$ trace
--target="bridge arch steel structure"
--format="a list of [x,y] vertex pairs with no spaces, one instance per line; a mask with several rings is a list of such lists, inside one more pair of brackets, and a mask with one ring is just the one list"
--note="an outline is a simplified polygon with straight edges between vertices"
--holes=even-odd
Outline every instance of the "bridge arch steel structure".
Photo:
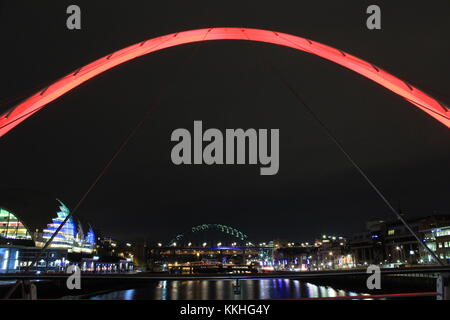
[[214,40],[245,40],[269,43],[288,47],[313,54],[347,68],[375,82],[402,97],[446,126],[450,129],[450,115],[449,108],[434,98],[404,81],[374,65],[340,50],[305,38],[283,33],[265,30],[246,28],[233,28],[208,28],[179,32],[146,40],[110,54],[76,70],[36,93],[0,116],[0,137],[56,99],[94,77],[116,66],[144,55],[167,48],[184,44]]
[[222,224],[200,224],[202,225],[193,226],[189,231],[179,234],[169,242],[169,246],[178,241],[182,241],[187,234],[192,234],[200,232],[204,232],[216,230],[226,234],[228,234],[242,241],[249,239],[247,235],[235,228]]

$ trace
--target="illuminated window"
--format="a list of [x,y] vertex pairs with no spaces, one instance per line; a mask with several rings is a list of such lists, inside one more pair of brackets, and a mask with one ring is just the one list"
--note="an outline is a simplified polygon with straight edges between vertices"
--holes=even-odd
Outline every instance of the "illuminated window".
[[450,235],[450,228],[446,227],[446,228],[436,230],[436,235],[439,236],[446,236]]
[[96,236],[95,238],[95,234],[92,229],[93,228],[89,228],[89,230],[86,237],[86,242],[89,244],[94,245],[96,241],[95,240]]
[[390,236],[395,234],[395,229],[390,229],[392,230],[388,230],[388,235]]

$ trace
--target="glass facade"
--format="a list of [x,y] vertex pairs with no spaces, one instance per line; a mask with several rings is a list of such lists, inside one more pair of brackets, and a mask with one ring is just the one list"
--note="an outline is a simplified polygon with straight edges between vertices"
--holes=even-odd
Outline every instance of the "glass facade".
[[[76,224],[73,218],[71,216],[55,237],[50,245],[51,248],[57,248],[66,249],[70,252],[92,253],[95,246],[95,235],[91,227],[86,234],[84,233],[80,223]],[[53,234],[70,213],[70,211],[62,202],[58,200],[59,204],[59,210],[56,217],[52,219],[52,220],[43,231],[42,237],[36,241],[36,246],[42,246],[50,239]]]
[[86,242],[91,245],[95,245],[96,241],[95,233],[94,233],[92,228],[90,227],[86,237]]
[[[62,229],[58,233],[53,240],[50,246],[56,248],[71,248],[75,242],[76,230],[76,226],[71,216],[64,225]],[[52,219],[52,222],[48,224],[43,233],[43,238],[45,242],[50,239],[53,234],[56,230],[70,213],[69,209],[61,202],[59,201],[60,205],[59,210],[56,217]]]
[[13,248],[0,248],[0,273],[4,273],[13,272],[16,270],[19,262],[19,249]]
[[[432,229],[425,233],[424,241],[428,247],[432,250],[443,260],[450,261],[450,226],[443,226],[443,227]],[[432,257],[428,253],[424,253],[425,260],[429,262],[433,261]]]
[[28,231],[23,224],[15,215],[6,209],[0,208],[0,237],[8,239],[22,239],[31,240],[32,238]]
[[437,230],[432,230],[432,231],[435,235],[437,237],[450,236],[450,227],[444,227],[446,228],[435,229]]

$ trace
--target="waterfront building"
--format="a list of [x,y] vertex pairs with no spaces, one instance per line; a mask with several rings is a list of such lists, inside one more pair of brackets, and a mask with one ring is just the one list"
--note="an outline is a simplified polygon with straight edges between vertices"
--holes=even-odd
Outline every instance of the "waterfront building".
[[385,222],[380,220],[375,221],[370,221],[366,223],[366,231],[357,233],[351,236],[347,244],[350,251],[354,259],[355,266],[362,266],[372,264],[378,264],[385,260],[385,256],[386,254],[384,248]]
[[[69,210],[61,201],[57,200],[55,210],[46,214],[35,214],[32,209],[15,211],[0,206],[0,272],[5,273],[23,271],[37,256],[40,250],[69,213]],[[95,244],[95,235],[91,226],[86,223],[82,223],[77,217],[71,217],[56,236],[35,266],[32,270],[39,271],[64,271],[69,264],[76,262],[73,256],[82,255],[93,255]]]
[[[431,217],[424,223],[423,221],[420,225],[420,230],[423,235],[423,240],[426,245],[437,254],[438,257],[445,262],[450,264],[450,215],[436,215]],[[422,263],[427,263],[433,261],[433,260],[430,254],[421,248],[420,253],[420,259]]]
[[[402,265],[425,264],[434,263],[433,259],[429,253],[419,244],[417,240],[405,226],[399,221],[377,221],[373,222],[368,222],[366,226],[366,231],[353,235],[348,244],[355,258],[355,262],[357,266],[362,266],[370,264],[379,264],[388,267]],[[450,260],[450,215],[432,215],[406,219],[407,223],[423,242],[443,260],[449,262]]]
[[316,261],[317,269],[321,270],[324,269],[337,269],[350,268],[354,266],[353,256],[347,245],[347,238],[340,236],[322,235],[321,239],[316,241],[315,243],[317,247],[317,256]]

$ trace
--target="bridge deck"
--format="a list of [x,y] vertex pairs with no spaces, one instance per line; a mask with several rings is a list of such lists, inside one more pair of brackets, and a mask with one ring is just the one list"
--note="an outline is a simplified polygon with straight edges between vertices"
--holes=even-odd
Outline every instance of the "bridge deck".
[[[105,273],[100,274],[94,273],[83,273],[82,276],[85,279],[117,279],[150,280],[209,280],[232,279],[267,279],[274,278],[297,279],[349,276],[362,276],[367,275],[366,269],[347,269],[345,270],[306,271],[296,272],[280,272],[248,273],[240,273],[224,274],[225,273],[192,274],[147,273],[147,272],[121,274]],[[450,266],[445,266],[441,267],[421,267],[399,268],[383,268],[380,270],[383,275],[420,274],[445,273],[450,273]],[[67,278],[68,274],[62,273],[34,274],[35,273],[15,273],[11,274],[0,274],[0,280],[23,279],[54,279]]]

